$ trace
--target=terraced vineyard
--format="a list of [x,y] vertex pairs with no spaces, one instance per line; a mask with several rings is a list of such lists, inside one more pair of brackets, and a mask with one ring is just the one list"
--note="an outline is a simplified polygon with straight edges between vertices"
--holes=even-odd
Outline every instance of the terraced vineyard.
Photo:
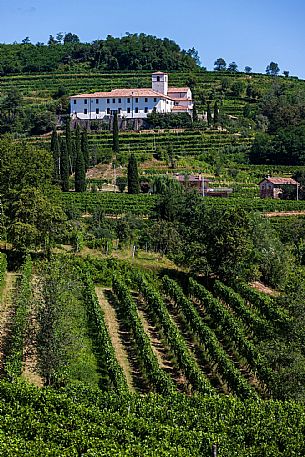
[[[157,148],[166,152],[170,145],[179,157],[190,156],[197,157],[211,150],[216,151],[230,145],[239,145],[250,146],[253,140],[252,138],[244,138],[237,134],[233,134],[223,131],[203,131],[197,130],[183,131],[176,130],[168,132],[145,133],[132,132],[126,133],[122,132],[120,135],[120,153],[129,155],[132,151],[141,161],[150,159]],[[91,133],[88,136],[89,147],[91,151],[98,149],[111,151],[112,143],[112,132],[103,131],[105,132]],[[30,142],[39,147],[49,147],[50,139],[47,137],[33,137]]]
[[[27,99],[28,103],[40,104],[50,100],[50,96],[60,87],[65,87],[70,95],[74,95],[80,93],[89,93],[97,91],[108,91],[116,88],[143,87],[150,87],[151,83],[151,71],[129,72],[116,72],[101,73],[97,72],[75,73],[45,73],[26,75],[8,76],[0,78],[0,93],[4,93],[8,88],[13,87],[18,88]],[[170,72],[169,77],[170,85],[176,87],[185,86],[188,78],[195,78],[198,87],[197,91],[203,91],[209,100],[209,95],[216,92],[223,95],[221,85],[223,78],[225,78],[232,82],[237,80],[247,83],[250,81],[253,86],[263,92],[267,91],[273,83],[272,78],[262,75],[247,75],[243,73],[234,74],[230,73],[196,71],[198,72],[190,74],[186,74],[182,72]],[[242,115],[245,99],[227,95],[224,101],[223,110],[226,114],[237,115]],[[297,87],[302,88],[303,82],[296,79],[288,78],[290,79],[281,78],[281,82],[285,85],[287,92],[293,90]],[[203,107],[199,98],[197,101],[199,110]]]

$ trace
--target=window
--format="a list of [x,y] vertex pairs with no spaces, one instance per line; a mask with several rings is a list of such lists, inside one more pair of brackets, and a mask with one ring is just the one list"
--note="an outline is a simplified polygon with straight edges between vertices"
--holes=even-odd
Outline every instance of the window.
[[111,103],[110,102],[110,99],[107,99],[107,104]]
[[112,103],[116,103],[114,102],[116,101],[114,97],[112,100]]
[[87,109],[85,107],[84,112],[85,116],[87,113]]
[[157,102],[157,98],[154,98],[154,102]]
[[130,107],[127,108],[127,113],[129,114],[131,111]]
[[96,99],[96,104],[99,104],[99,99]]
[[110,114],[110,108],[107,108],[107,114]]
[[135,108],[135,113],[138,113],[139,111],[138,107]]
[[127,98],[127,103],[130,103],[130,98]]
[[99,114],[99,108],[96,108],[96,114]]
[[148,107],[145,107],[144,112],[147,113],[148,113]]
[[135,98],[135,102],[138,103],[139,99],[137,98]]
[[75,100],[74,98],[73,103],[76,104],[76,99]]
[[121,108],[118,108],[118,114],[122,113],[121,112]]
[[119,98],[118,101],[118,103],[121,103],[121,98]]
[[148,102],[148,98],[145,98],[145,102]]
[[160,82],[160,76],[157,76],[157,82]]
[[87,104],[87,99],[84,99],[84,104]]

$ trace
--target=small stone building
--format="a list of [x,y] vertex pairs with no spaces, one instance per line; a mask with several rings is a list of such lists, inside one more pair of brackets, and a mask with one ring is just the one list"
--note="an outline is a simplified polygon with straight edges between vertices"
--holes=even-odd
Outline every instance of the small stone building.
[[281,197],[283,190],[283,186],[292,186],[297,188],[298,182],[291,178],[273,177],[267,177],[259,183],[260,189],[260,198],[271,198],[278,199]]

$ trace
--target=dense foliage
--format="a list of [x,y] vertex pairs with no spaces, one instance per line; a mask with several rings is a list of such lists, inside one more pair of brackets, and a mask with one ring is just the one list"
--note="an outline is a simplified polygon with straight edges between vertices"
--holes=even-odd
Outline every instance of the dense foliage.
[[88,68],[93,68],[105,70],[139,70],[144,69],[153,70],[157,68],[170,70],[195,69],[198,62],[196,50],[183,51],[174,41],[167,38],[161,39],[151,35],[127,33],[123,38],[115,38],[110,35],[104,40],[97,40],[91,43],[80,43],[78,37],[69,42],[66,38],[70,33],[56,39],[50,37],[48,44],[39,43],[35,45],[28,42],[20,44],[0,44],[0,74],[4,75],[12,73],[35,72],[48,72],[58,70],[65,67],[69,69],[83,64]]

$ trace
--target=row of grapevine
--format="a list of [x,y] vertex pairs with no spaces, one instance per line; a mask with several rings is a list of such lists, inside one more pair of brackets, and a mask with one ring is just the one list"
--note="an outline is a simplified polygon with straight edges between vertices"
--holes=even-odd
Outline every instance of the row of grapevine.
[[149,380],[150,386],[160,393],[167,394],[172,393],[175,389],[174,384],[168,374],[160,368],[156,357],[152,350],[150,341],[143,328],[143,326],[137,312],[137,307],[128,289],[122,279],[115,275],[112,282],[113,293],[117,296],[119,304],[122,310],[129,331],[133,336],[140,360],[140,365],[143,365],[145,378]]
[[97,209],[99,209],[106,214],[119,215],[129,213],[140,215],[147,215],[152,213],[152,210],[156,203],[158,197],[146,194],[135,195],[131,194],[120,194],[108,192],[92,193],[78,193],[71,192],[67,193],[62,193],[61,195],[63,206],[66,211],[77,211],[83,213],[92,213]]
[[120,392],[125,391],[128,389],[126,378],[117,360],[105,322],[103,313],[96,295],[94,284],[88,271],[86,271],[84,278],[85,289],[84,292],[84,298],[86,305],[88,315],[91,323],[95,329],[96,333],[96,346],[98,349],[100,357],[104,362],[112,385]]
[[283,327],[287,326],[290,321],[289,313],[284,309],[278,307],[272,298],[254,289],[244,282],[236,281],[233,286],[243,298],[247,301],[253,306],[260,310],[260,312],[264,315],[274,323]]
[[271,326],[269,322],[261,317],[254,308],[250,309],[243,298],[231,288],[224,284],[220,281],[216,280],[214,284],[213,291],[217,296],[223,300],[235,311],[238,316],[240,316],[243,320],[255,334],[259,338],[263,337],[264,338],[270,335],[271,330]]
[[0,386],[0,408],[4,416],[1,425],[0,450],[1,455],[9,457],[22,456],[34,457],[49,456],[78,456],[123,457],[132,456],[151,457],[155,456],[170,457],[201,457],[211,455],[212,444],[217,443],[217,457],[280,457],[287,456],[300,457],[305,455],[305,414],[304,405],[290,402],[252,400],[242,401],[236,398],[221,396],[189,396],[178,394],[165,396],[128,394],[122,395],[111,392],[101,392],[96,389],[75,386],[58,391],[48,388],[41,390],[25,384],[11,384],[1,381]]
[[149,310],[160,324],[164,332],[165,337],[174,354],[177,359],[179,365],[195,389],[199,392],[213,395],[214,391],[208,379],[204,375],[198,366],[195,360],[188,349],[184,339],[177,327],[172,320],[168,311],[158,291],[148,283],[142,274],[135,274],[135,280],[140,292],[149,306]]
[[218,300],[204,287],[190,277],[189,285],[191,295],[197,299],[211,317],[216,326],[221,326],[222,330],[226,333],[235,344],[241,355],[246,358],[251,367],[255,369],[263,380],[267,382],[270,378],[271,372],[264,358],[259,354],[254,345],[248,338],[239,319],[235,318],[225,306]]
[[204,345],[206,350],[210,356],[212,361],[217,363],[217,370],[232,390],[242,397],[248,398],[252,398],[256,397],[255,392],[230,359],[215,335],[208,325],[204,323],[195,307],[193,305],[190,300],[187,299],[179,285],[167,276],[163,276],[163,287],[166,294],[174,301],[176,305],[184,314],[192,329],[198,336]]
[[12,380],[16,380],[21,375],[23,359],[23,351],[26,328],[27,328],[27,320],[32,296],[31,279],[33,265],[30,256],[28,256],[25,261],[22,268],[21,275],[18,281],[17,293],[15,306],[16,306],[14,318],[11,332],[12,338],[8,353],[6,357],[4,369],[7,377]]

